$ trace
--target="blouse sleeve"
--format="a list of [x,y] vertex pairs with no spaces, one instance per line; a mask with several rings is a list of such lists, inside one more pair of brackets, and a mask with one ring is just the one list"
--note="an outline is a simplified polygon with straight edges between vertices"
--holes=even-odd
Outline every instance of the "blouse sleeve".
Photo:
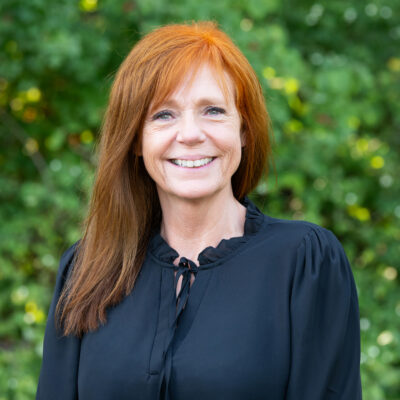
[[36,396],[36,400],[74,400],[78,398],[77,389],[77,376],[80,347],[80,342],[79,338],[72,336],[64,337],[55,326],[55,309],[63,286],[69,271],[77,242],[67,250],[62,255],[56,281],[55,289],[48,316],[44,339],[43,352],[43,358],[37,391]]
[[316,226],[307,233],[298,248],[296,269],[294,276],[290,302],[291,334],[291,367],[286,400],[306,399],[311,400],[358,400],[362,398],[360,372],[360,339],[359,316],[357,293],[351,269],[343,248],[334,234],[329,230]]

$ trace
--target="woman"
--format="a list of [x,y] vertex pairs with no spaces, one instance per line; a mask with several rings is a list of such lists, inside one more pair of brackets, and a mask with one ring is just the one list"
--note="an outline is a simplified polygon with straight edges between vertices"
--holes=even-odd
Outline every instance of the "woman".
[[281,220],[262,214],[246,196],[257,184],[270,153],[269,122],[260,85],[249,63],[227,36],[209,22],[188,25],[172,25],[158,29],[144,37],[132,50],[118,71],[112,90],[101,137],[99,165],[84,237],[63,254],[45,334],[43,362],[36,399],[119,399],[203,399],[249,399],[290,400],[361,399],[359,367],[360,344],[357,294],[351,270],[342,246],[330,231],[309,222]]

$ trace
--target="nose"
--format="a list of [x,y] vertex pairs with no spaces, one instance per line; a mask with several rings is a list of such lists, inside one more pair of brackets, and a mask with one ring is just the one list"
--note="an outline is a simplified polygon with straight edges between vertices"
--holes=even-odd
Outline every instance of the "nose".
[[197,121],[196,117],[192,111],[188,111],[183,114],[178,125],[178,129],[176,137],[176,140],[180,143],[188,145],[192,145],[203,142],[206,138],[199,121]]

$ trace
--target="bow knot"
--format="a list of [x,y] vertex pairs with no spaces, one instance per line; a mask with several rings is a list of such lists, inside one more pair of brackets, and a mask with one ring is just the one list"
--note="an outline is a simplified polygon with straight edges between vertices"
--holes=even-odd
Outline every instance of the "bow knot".
[[178,280],[182,275],[182,282],[180,290],[176,298],[176,302],[178,306],[176,316],[177,320],[182,311],[185,306],[189,296],[190,290],[190,278],[192,273],[196,276],[199,269],[194,262],[182,256],[176,269],[177,271],[175,278],[174,287],[176,292]]

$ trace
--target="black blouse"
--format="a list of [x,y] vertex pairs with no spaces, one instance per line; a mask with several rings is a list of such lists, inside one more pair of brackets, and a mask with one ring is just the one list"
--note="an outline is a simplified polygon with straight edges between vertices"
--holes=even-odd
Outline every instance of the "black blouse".
[[[158,233],[152,237],[145,260],[133,290],[119,305],[109,309],[107,324],[81,338],[59,336],[54,327],[55,307],[70,267],[76,243],[62,255],[45,334],[43,360],[36,399],[43,400],[189,400],[262,400],[361,400],[360,368],[360,337],[357,293],[351,269],[342,246],[332,232],[309,222],[278,219],[263,214],[246,198],[243,203],[247,208],[244,236],[221,241],[217,247],[208,247],[198,255],[199,267],[183,256],[176,267],[172,262],[179,256]],[[182,287],[177,299],[175,293],[176,281],[183,274]],[[190,286],[190,274],[195,274],[194,283]]]

